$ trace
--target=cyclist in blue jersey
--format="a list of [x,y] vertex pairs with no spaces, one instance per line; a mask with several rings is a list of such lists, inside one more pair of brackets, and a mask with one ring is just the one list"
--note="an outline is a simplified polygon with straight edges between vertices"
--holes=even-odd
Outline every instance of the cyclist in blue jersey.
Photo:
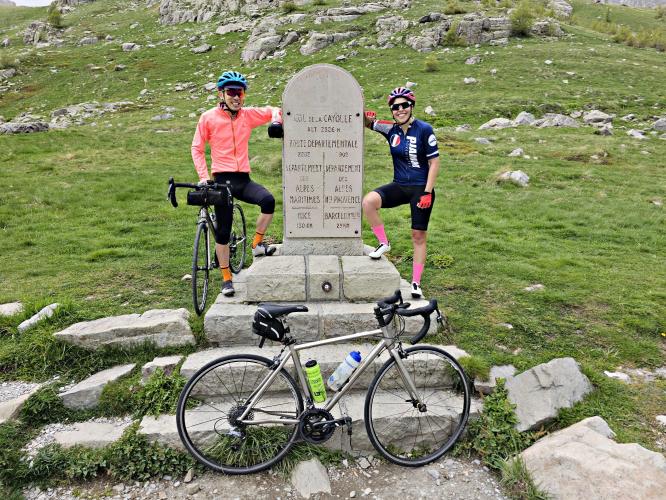
[[413,113],[416,99],[414,94],[409,88],[397,87],[388,95],[388,102],[394,121],[379,121],[375,119],[374,113],[366,112],[365,123],[367,127],[383,135],[388,141],[393,161],[394,172],[393,181],[370,192],[363,198],[363,212],[380,244],[368,255],[376,260],[391,249],[379,212],[380,208],[391,208],[406,204],[410,204],[413,250],[413,271],[411,289],[412,296],[417,299],[423,296],[420,284],[426,258],[426,241],[428,224],[435,198],[434,188],[439,170],[439,155],[437,143],[432,126],[425,122],[414,118]]

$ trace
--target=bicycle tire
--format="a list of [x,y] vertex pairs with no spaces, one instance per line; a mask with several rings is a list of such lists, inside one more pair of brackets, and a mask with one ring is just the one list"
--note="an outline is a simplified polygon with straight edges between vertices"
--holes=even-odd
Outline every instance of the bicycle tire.
[[205,309],[207,300],[209,283],[210,263],[210,245],[211,241],[209,228],[207,222],[200,222],[197,227],[194,242],[192,265],[192,294],[194,309],[197,315],[201,315]]
[[426,407],[424,412],[416,408],[404,386],[397,364],[392,357],[380,369],[369,386],[365,401],[364,412],[367,433],[372,444],[378,452],[388,460],[402,466],[416,467],[428,464],[444,455],[460,437],[468,420],[470,408],[470,392],[467,378],[460,364],[444,350],[431,346],[415,346],[405,350],[406,357],[402,359],[405,368],[412,378]]
[[[244,408],[243,403],[264,377],[272,372],[273,361],[260,356],[247,354],[225,356],[212,361],[196,372],[189,380],[180,394],[176,415],[178,433],[186,449],[196,460],[212,470],[229,474],[249,474],[267,469],[281,460],[289,451],[298,437],[298,424],[278,425],[234,425],[233,419],[238,417]],[[303,401],[301,393],[292,376],[284,368],[278,374],[267,391],[248,416],[248,420],[267,415],[297,418],[303,411]],[[242,436],[230,433],[232,427],[242,432]]]
[[239,204],[234,204],[233,210],[232,223],[229,246],[229,263],[231,272],[237,274],[242,270],[245,260],[247,248],[246,222],[243,210]]

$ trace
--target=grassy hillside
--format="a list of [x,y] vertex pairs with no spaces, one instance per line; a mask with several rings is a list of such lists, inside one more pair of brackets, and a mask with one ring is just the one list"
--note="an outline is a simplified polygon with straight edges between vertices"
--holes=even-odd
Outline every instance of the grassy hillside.
[[[58,350],[49,334],[72,321],[158,308],[191,307],[189,283],[179,280],[189,269],[196,211],[184,205],[175,211],[165,200],[167,178],[195,181],[189,147],[199,111],[213,106],[202,86],[230,67],[252,75],[247,105],[279,104],[286,81],[304,66],[321,62],[338,64],[352,73],[363,87],[367,106],[389,119],[384,97],[392,87],[416,81],[417,115],[433,124],[444,152],[429,240],[429,261],[422,282],[427,295],[440,298],[455,330],[447,340],[493,363],[512,363],[521,370],[559,356],[574,356],[599,388],[593,396],[560,418],[559,426],[596,413],[607,419],[620,438],[659,450],[653,417],[666,406],[665,382],[629,386],[604,378],[603,371],[626,367],[655,368],[666,364],[666,295],[665,234],[666,142],[648,134],[649,140],[636,141],[625,134],[627,128],[646,128],[666,112],[665,53],[610,43],[608,36],[579,25],[563,25],[567,35],[559,40],[513,39],[507,47],[451,47],[433,52],[437,71],[426,71],[425,55],[401,46],[383,50],[356,46],[357,55],[336,61],[351,50],[338,43],[308,58],[300,55],[297,44],[288,47],[286,57],[242,65],[239,56],[249,33],[213,34],[218,23],[160,26],[156,9],[122,0],[99,0],[65,15],[64,47],[36,49],[22,45],[22,32],[31,19],[46,17],[46,9],[4,9],[0,18],[0,38],[10,37],[11,47],[0,50],[0,63],[19,69],[12,88],[0,94],[0,114],[8,120],[25,111],[46,116],[59,107],[85,102],[133,101],[133,107],[64,130],[17,136],[0,136],[0,229],[0,303],[21,300],[30,305],[26,315],[45,303],[67,303],[66,313],[28,335],[17,335],[15,327],[23,317],[0,321],[0,379],[47,379],[55,370],[65,378],[78,376],[132,354],[86,357],[77,351]],[[617,115],[613,137],[594,136],[593,129],[510,129],[489,132],[475,129],[494,116],[513,117],[520,111],[565,113],[594,108]],[[255,179],[271,188],[279,202],[270,236],[281,241],[281,145],[260,129],[255,131],[250,152]],[[406,278],[411,272],[408,211],[400,208],[383,214],[394,248],[390,256]],[[365,190],[387,182],[392,175],[386,143],[379,135],[366,133]],[[532,178],[528,189],[496,185],[495,174],[505,169],[522,169]],[[364,16],[350,25],[316,26],[318,30],[342,31],[354,25],[373,38],[376,15]],[[422,0],[402,14],[411,20],[441,8],[434,0]],[[88,32],[115,40],[82,47],[75,45]],[[198,34],[215,48],[202,56],[189,51],[202,41],[187,42]],[[173,120],[152,121],[167,105],[175,108]],[[138,52],[122,52],[121,41],[142,44]],[[522,147],[531,159],[506,157],[515,147]],[[593,7],[576,4],[576,15],[590,17]],[[543,292],[529,293],[522,289],[537,282],[546,286]],[[471,123],[473,132],[455,133],[454,125]],[[637,122],[627,125],[618,118],[631,112],[637,116]],[[175,91],[176,83],[192,82],[194,91]],[[472,66],[463,63],[471,55],[480,54],[482,62]],[[480,135],[494,139],[489,147],[474,142]],[[316,27],[310,22],[296,27],[303,34]],[[375,243],[370,228],[364,225],[364,240]],[[427,104],[435,108],[435,118],[422,114]],[[464,77],[476,77],[477,85],[463,85]],[[248,206],[251,221],[258,212]],[[305,6],[304,13],[323,7]]]

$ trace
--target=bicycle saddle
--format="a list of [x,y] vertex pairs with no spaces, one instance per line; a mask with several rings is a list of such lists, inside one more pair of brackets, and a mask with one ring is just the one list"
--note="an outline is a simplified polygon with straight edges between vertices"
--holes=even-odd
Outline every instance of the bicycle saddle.
[[258,306],[273,317],[276,318],[282,315],[286,315],[293,312],[307,312],[308,308],[304,305],[284,305],[268,303],[262,303]]

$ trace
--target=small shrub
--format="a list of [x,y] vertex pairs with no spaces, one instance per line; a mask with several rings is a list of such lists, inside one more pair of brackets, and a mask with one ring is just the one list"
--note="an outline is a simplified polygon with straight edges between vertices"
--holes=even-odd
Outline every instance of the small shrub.
[[171,414],[175,413],[179,396],[186,382],[185,378],[180,375],[175,373],[171,376],[166,376],[161,368],[158,368],[151,376],[144,386],[138,391],[134,411],[137,418],[146,414],[156,416],[167,413]]
[[65,450],[58,444],[50,444],[40,449],[32,460],[32,465],[29,469],[29,476],[32,481],[44,483],[49,481],[60,475],[66,470],[69,463],[68,457]]
[[467,12],[466,8],[456,0],[449,0],[442,11],[447,15],[462,14]]
[[657,6],[655,10],[655,18],[659,20],[663,20],[666,21],[666,6],[662,5],[661,6]]
[[480,380],[487,381],[489,378],[490,366],[488,362],[482,358],[475,356],[466,356],[459,359],[459,362],[463,368],[466,374],[471,381],[478,377]]
[[424,63],[424,71],[429,72],[437,72],[439,69],[439,64],[435,55],[430,55],[425,58]]
[[107,384],[104,388],[100,396],[98,406],[98,412],[106,416],[120,416],[134,413],[136,406],[137,396],[141,389],[138,374],[130,377],[126,377],[113,383]]
[[535,10],[531,2],[527,0],[522,0],[510,15],[511,29],[512,34],[519,36],[529,36],[535,19]]
[[138,424],[134,424],[125,431],[122,438],[108,448],[108,473],[116,479],[125,481],[134,480],[143,481],[151,477],[168,474],[174,476],[184,475],[187,471],[195,465],[191,456],[186,453],[154,443],[149,443],[146,437],[138,434]]
[[291,1],[287,1],[282,4],[282,10],[285,14],[289,14],[294,12],[298,10],[298,9],[297,5],[293,2]]
[[67,420],[71,412],[64,405],[58,394],[58,386],[51,384],[34,393],[25,403],[20,412],[20,419],[24,422],[31,426],[37,426],[53,422],[61,422]]
[[59,29],[63,27],[63,21],[61,13],[56,6],[54,1],[49,7],[47,15],[47,23],[53,27]]
[[67,450],[68,462],[64,471],[67,478],[74,480],[88,480],[98,476],[106,469],[108,462],[106,455],[106,450],[102,449],[92,449],[80,446],[76,446]]
[[501,467],[501,483],[505,488],[511,498],[530,500],[548,500],[549,496],[537,488],[528,471],[523,460],[518,456],[503,463]]
[[464,45],[464,42],[458,34],[459,21],[454,21],[447,32],[444,38],[444,44],[450,46],[457,46]]
[[446,269],[451,267],[454,263],[454,259],[452,256],[444,254],[435,254],[428,257],[428,259],[433,267],[437,269]]
[[484,398],[484,405],[482,413],[479,418],[471,422],[469,426],[469,438],[462,447],[478,453],[484,463],[495,469],[501,469],[503,462],[521,451],[529,444],[529,437],[522,434],[515,429],[517,418],[514,412],[515,406],[508,400],[508,393],[504,385],[503,379],[498,379],[496,388],[492,394]]

